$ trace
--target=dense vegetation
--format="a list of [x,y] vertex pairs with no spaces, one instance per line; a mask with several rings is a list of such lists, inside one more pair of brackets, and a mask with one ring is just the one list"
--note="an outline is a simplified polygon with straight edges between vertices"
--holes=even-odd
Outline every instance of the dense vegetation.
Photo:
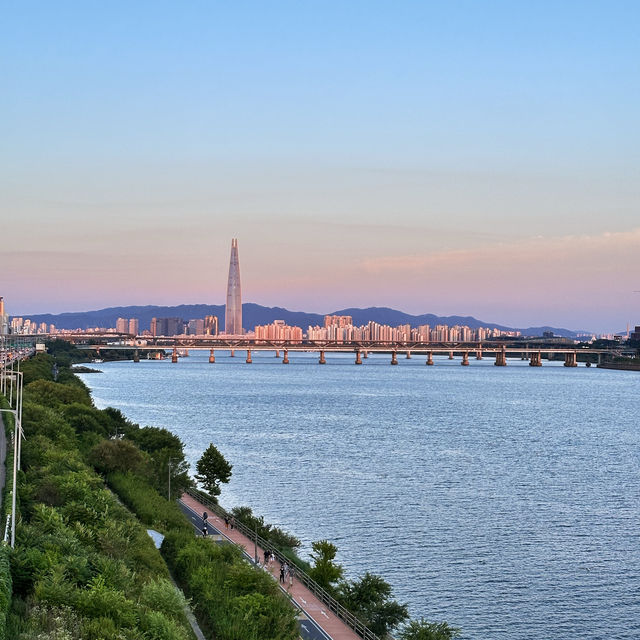
[[83,451],[88,447],[87,431],[76,430],[65,417],[66,408],[82,406],[99,414],[92,406],[87,389],[65,368],[60,369],[59,382],[51,381],[52,357],[41,355],[24,364],[25,379],[30,380],[25,388],[23,418],[26,439],[23,445],[22,471],[19,476],[20,520],[17,527],[16,546],[10,558],[13,583],[13,604],[8,616],[6,630],[7,637],[19,640],[42,638],[70,639],[187,640],[193,637],[184,612],[185,600],[170,582],[167,567],[144,528],[104,485],[103,479],[85,462]]
[[[232,544],[220,548],[209,540],[197,538],[175,502],[166,498],[169,472],[175,493],[190,483],[181,440],[166,430],[132,424],[117,409],[96,410],[84,384],[68,370],[73,359],[63,352],[53,355],[39,355],[23,364],[26,384],[23,421],[27,438],[23,448],[23,465],[19,485],[21,521],[17,531],[16,549],[10,557],[13,580],[13,605],[8,618],[7,637],[23,640],[39,638],[74,639],[179,640],[193,638],[184,614],[185,600],[170,582],[168,567],[140,522],[167,535],[163,551],[183,588],[192,598],[192,605],[202,627],[218,640],[292,640],[298,636],[294,609],[269,576],[253,569]],[[12,585],[3,590],[2,556],[0,552],[0,617],[5,593],[8,604]],[[106,487],[104,482],[119,495],[121,503]],[[57,362],[57,383],[53,366]]]

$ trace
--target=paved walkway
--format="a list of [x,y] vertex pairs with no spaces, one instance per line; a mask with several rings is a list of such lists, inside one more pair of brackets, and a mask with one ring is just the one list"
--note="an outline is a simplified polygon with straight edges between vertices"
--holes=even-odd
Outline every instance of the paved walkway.
[[[322,603],[312,592],[294,577],[293,585],[286,590],[281,584],[281,589],[290,595],[294,602],[317,626],[321,628],[330,640],[361,640],[360,636],[348,626]],[[188,494],[183,494],[181,501],[197,514],[201,528],[203,512],[207,511],[209,524],[217,529],[223,537],[243,547],[252,558],[254,553],[254,541],[248,539],[236,529],[225,529],[224,520],[215,514]],[[277,581],[280,571],[280,562],[274,561],[269,571]],[[258,557],[261,561],[264,556],[264,550],[258,545]],[[304,618],[300,624],[304,629]]]

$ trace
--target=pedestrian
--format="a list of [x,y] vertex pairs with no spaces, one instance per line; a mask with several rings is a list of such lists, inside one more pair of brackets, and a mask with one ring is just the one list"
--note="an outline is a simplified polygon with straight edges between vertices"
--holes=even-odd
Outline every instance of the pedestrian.
[[224,521],[225,523],[225,529],[229,530],[229,519],[228,515],[225,515]]
[[269,559],[269,552],[266,548],[264,551],[264,565],[265,567],[268,565]]
[[295,575],[295,570],[293,565],[289,567],[289,571],[288,580],[289,580],[288,589],[292,588]]
[[234,529],[235,523],[235,518],[232,514],[230,521],[230,525],[231,529]]
[[207,537],[208,535],[208,529],[206,523],[203,525],[202,532],[203,537]]
[[285,582],[285,566],[283,563],[280,568],[280,583],[284,584]]

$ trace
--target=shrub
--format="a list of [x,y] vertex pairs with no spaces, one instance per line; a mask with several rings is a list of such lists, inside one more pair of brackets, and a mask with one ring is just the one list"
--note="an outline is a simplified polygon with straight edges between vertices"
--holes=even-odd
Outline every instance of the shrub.
[[137,447],[129,441],[116,439],[117,440],[103,440],[94,447],[90,452],[88,458],[89,462],[100,472],[106,474],[118,471],[122,472],[133,471],[139,471],[143,466],[145,462],[143,455]]
[[24,387],[25,399],[31,401],[35,398],[39,404],[52,408],[57,408],[63,405],[78,403],[92,406],[92,402],[89,394],[86,388],[82,388],[75,386],[53,382],[54,381],[40,379],[29,383]]

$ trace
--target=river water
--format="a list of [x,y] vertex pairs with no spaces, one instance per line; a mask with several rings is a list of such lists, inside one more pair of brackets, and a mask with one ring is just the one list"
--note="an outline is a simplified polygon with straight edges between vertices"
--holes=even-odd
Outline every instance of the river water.
[[245,353],[216,352],[216,364],[208,364],[206,352],[193,352],[174,365],[167,361],[118,362],[96,365],[104,374],[83,374],[98,407],[115,406],[139,424],[166,427],[181,437],[192,466],[211,441],[233,465],[233,477],[221,495],[222,506],[246,505],[303,540],[305,555],[311,541],[327,538],[335,543],[349,578],[370,570],[390,582],[399,601],[409,603],[411,616],[442,620],[461,627],[468,640],[627,639],[640,639],[640,373],[580,367],[574,370],[553,362],[536,369],[514,360],[506,367],[494,367],[492,359],[471,362],[469,368],[437,356],[435,367],[425,367],[425,356],[399,357],[399,366],[389,366],[389,355],[372,355],[357,367],[351,354],[327,354],[327,366],[317,365],[317,354],[291,354],[288,367],[271,352],[253,352],[253,365],[245,365]]

